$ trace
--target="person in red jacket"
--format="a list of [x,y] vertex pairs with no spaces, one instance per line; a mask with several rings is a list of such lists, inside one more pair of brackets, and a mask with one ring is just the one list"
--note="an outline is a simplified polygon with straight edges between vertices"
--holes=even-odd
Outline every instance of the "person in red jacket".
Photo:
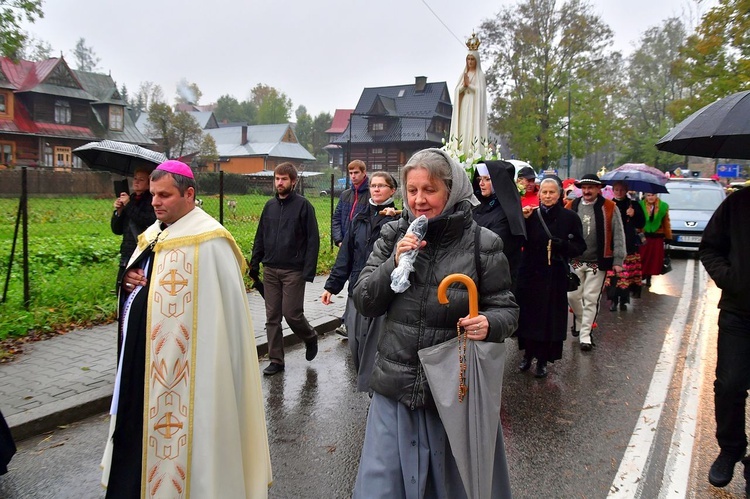
[[526,166],[520,169],[518,173],[518,182],[522,184],[526,192],[521,197],[521,208],[529,206],[534,207],[539,207],[538,187],[536,184],[536,174],[531,167]]

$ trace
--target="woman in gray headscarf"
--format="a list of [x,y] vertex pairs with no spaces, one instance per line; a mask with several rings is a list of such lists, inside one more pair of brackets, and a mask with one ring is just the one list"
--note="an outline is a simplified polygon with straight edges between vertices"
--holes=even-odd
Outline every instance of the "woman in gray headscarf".
[[[354,289],[354,299],[358,312],[366,316],[387,315],[371,379],[373,393],[354,497],[412,498],[431,497],[461,498],[466,496],[446,434],[417,354],[418,350],[448,341],[457,335],[457,323],[466,330],[468,340],[501,342],[516,330],[518,309],[510,290],[510,273],[499,236],[473,222],[471,207],[477,203],[466,173],[440,149],[427,149],[416,153],[402,170],[403,219],[385,224]],[[449,305],[438,304],[437,289],[443,278],[452,273],[464,273],[479,283],[479,316],[468,318],[468,291],[458,287],[449,288]],[[498,433],[493,480],[493,497],[511,497],[501,429]],[[408,290],[397,294],[390,288],[392,274],[404,252],[418,250]],[[405,234],[410,222],[424,214],[428,220],[426,235],[420,243],[413,234]],[[479,241],[479,252],[475,253],[475,241]]]

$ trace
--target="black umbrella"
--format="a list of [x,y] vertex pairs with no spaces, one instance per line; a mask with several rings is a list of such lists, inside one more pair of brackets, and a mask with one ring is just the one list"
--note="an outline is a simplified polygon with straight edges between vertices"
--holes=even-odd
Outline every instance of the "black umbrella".
[[138,167],[145,167],[151,170],[168,159],[161,153],[155,152],[136,145],[108,140],[98,142],[91,142],[72,150],[73,154],[79,157],[92,169],[106,171],[125,176],[133,176]]
[[656,143],[656,147],[660,150],[685,155],[715,158],[750,159],[750,91],[743,91],[726,97],[704,107],[678,124]]

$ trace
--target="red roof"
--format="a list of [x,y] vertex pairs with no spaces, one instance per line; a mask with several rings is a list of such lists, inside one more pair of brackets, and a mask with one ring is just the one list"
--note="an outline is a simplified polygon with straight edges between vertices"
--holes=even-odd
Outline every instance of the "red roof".
[[350,115],[354,112],[354,109],[336,109],[332,122],[331,127],[324,133],[331,134],[339,134],[343,133],[346,129],[349,123],[349,119]]

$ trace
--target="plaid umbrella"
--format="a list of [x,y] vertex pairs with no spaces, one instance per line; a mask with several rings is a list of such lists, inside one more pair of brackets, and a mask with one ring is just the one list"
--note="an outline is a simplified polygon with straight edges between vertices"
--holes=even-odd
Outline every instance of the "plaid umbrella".
[[151,170],[168,159],[164,154],[149,150],[139,146],[132,144],[108,140],[98,142],[91,142],[72,150],[73,154],[81,158],[91,169],[107,171],[124,176],[133,176],[137,168],[144,167]]

